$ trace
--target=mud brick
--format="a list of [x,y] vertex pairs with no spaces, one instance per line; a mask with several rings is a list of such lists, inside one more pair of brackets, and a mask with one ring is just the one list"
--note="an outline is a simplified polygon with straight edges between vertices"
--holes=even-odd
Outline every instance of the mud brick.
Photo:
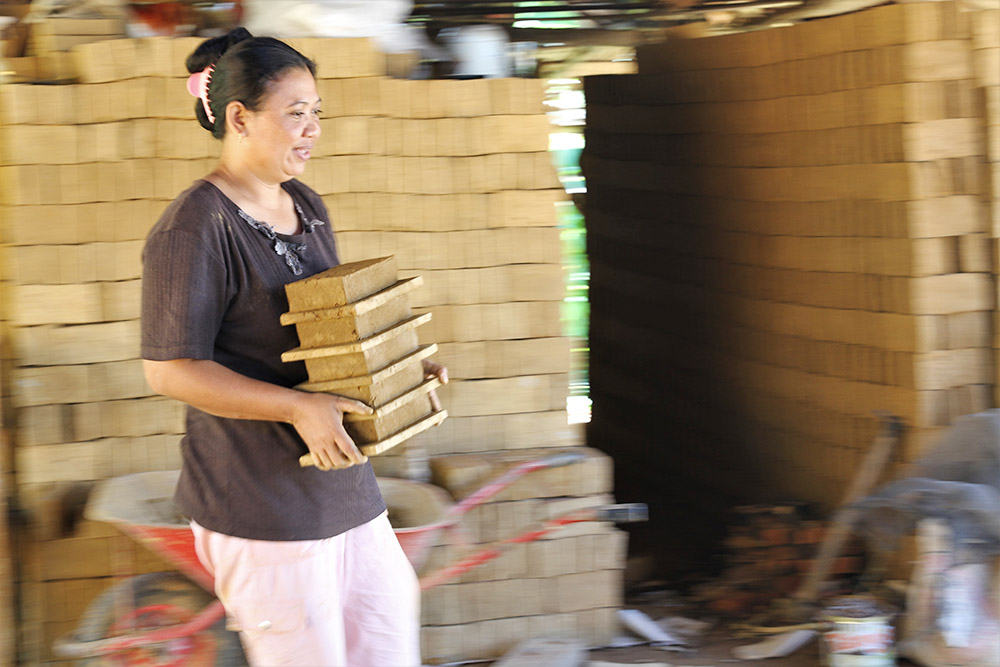
[[534,79],[512,78],[488,79],[492,110],[493,114],[539,114],[543,112],[544,86],[540,80]]
[[413,353],[370,374],[320,382],[309,382],[299,386],[302,390],[330,392],[356,399],[371,405],[382,404],[418,386],[425,379],[421,362],[436,351],[436,345],[421,346]]
[[[538,301],[532,302],[443,306],[434,308],[434,321],[421,333],[422,339],[440,342],[471,342],[475,341],[559,337],[562,333],[559,315],[560,301]],[[414,309],[417,313],[423,309]]]
[[49,204],[59,204],[57,193],[42,196],[41,183],[45,182],[50,186],[53,182],[58,183],[58,171],[52,168],[46,168],[36,165],[0,166],[0,194],[2,194],[4,203],[9,206],[33,206]]
[[917,389],[943,389],[970,384],[987,384],[992,376],[991,365],[991,351],[987,348],[968,348],[933,352],[914,356],[911,382],[904,385]]
[[100,298],[101,288],[98,283],[75,285],[15,285],[10,290],[10,301],[12,320],[17,326],[28,326],[40,324],[77,324],[98,322],[102,319]]
[[18,468],[23,474],[21,480],[25,484],[67,481],[79,481],[103,479],[111,473],[110,459],[112,452],[124,446],[124,441],[113,439],[103,439],[90,442],[43,445],[18,448],[15,454],[18,464]]
[[87,393],[87,371],[85,365],[77,366],[31,367],[17,368],[11,374],[17,390],[14,395],[14,403],[20,407],[79,402],[85,401]]
[[907,202],[907,220],[910,238],[939,237],[987,231],[985,218],[976,197],[957,195],[948,197],[934,198]]
[[456,498],[461,499],[488,481],[521,463],[559,453],[578,452],[584,455],[583,461],[566,466],[537,471],[522,478],[495,497],[496,501],[565,496],[587,495],[609,491],[611,487],[611,459],[596,450],[588,448],[566,448],[556,450],[550,449],[513,451],[478,454],[466,454],[436,457],[431,463],[434,483],[450,491]]
[[185,427],[185,406],[175,400],[158,397],[91,403],[84,403],[71,406],[73,433],[73,439],[84,440],[102,437],[137,437],[162,434],[183,434]]
[[[79,77],[80,82],[84,84],[93,84],[113,81],[123,77],[119,76],[121,67],[116,61],[111,41],[97,41],[91,37],[83,37],[81,42],[73,46],[72,52],[73,62]],[[133,57],[128,62],[134,62],[134,52]]]
[[463,584],[447,584],[435,587],[423,592],[421,596],[421,624],[425,627],[430,626],[453,625],[463,621],[459,601],[459,592],[462,588]]
[[621,569],[625,567],[627,555],[628,533],[618,529],[612,529],[606,533],[591,535],[590,537],[593,548],[594,569]]
[[119,361],[138,358],[139,354],[139,322],[129,321],[56,327],[40,327],[33,330],[33,334],[40,337],[36,342],[45,349],[37,349],[36,354],[28,354],[20,359],[27,365],[59,365]]
[[577,548],[577,537],[568,537],[559,539],[543,539],[528,544],[528,567],[527,576],[538,579],[555,577],[580,571],[577,566],[579,555]]
[[495,376],[486,374],[486,342],[476,343],[445,343],[440,346],[439,361],[448,368],[448,376],[453,380],[462,380]]
[[423,383],[418,387],[388,403],[373,407],[374,411],[371,415],[345,415],[345,427],[356,443],[365,444],[381,441],[431,414],[432,408],[428,393],[441,383],[436,380],[430,380]]
[[441,391],[442,400],[447,400],[455,416],[465,417],[489,414],[518,413],[559,409],[565,405],[565,397],[568,392],[568,376],[561,374],[554,375],[530,375],[490,379],[455,381]]
[[[422,436],[418,441],[433,452],[479,452],[506,449],[554,448],[580,445],[584,441],[581,425],[568,425],[565,410],[557,411],[471,417],[452,417],[442,427]],[[442,431],[440,445],[436,441],[438,431]]]
[[121,135],[120,127],[124,123],[97,123],[95,124],[77,126],[77,149],[80,156],[86,157],[87,161],[114,161],[124,159],[122,153],[119,142]]
[[523,533],[530,528],[534,527],[535,519],[541,512],[539,506],[543,501],[536,499],[526,499],[524,500],[498,502],[494,503],[496,512],[494,523],[495,537],[486,541],[501,540],[511,538]]
[[956,80],[972,78],[973,74],[971,51],[964,40],[942,40],[931,42],[921,42],[902,45],[903,64],[907,81]]
[[950,315],[945,318],[947,331],[947,349],[978,348],[985,348],[990,347],[991,315],[989,312],[969,312]]
[[978,234],[974,235],[962,235],[958,239],[959,270],[964,273],[988,273],[993,270],[992,243],[989,237],[985,234]]
[[139,319],[141,308],[141,280],[128,280],[127,281],[91,284],[99,288],[102,317],[103,321],[113,321]]
[[315,348],[297,348],[282,354],[282,361],[304,361],[312,383],[365,375],[392,363],[417,350],[418,346],[416,327],[430,320],[430,314],[428,313],[404,321],[387,330],[359,341]]
[[557,223],[553,206],[567,198],[562,190],[552,189],[548,190],[508,191],[489,194],[489,211],[488,226],[492,228],[503,227],[532,227],[553,225]]
[[545,591],[544,600],[546,606],[545,611],[552,613],[621,606],[623,591],[621,570],[603,570],[592,572],[571,574],[540,580]]
[[[4,126],[3,131],[3,164],[15,165],[32,164],[73,164],[81,160],[77,152],[77,136],[78,128],[68,125],[37,125],[35,126]],[[43,145],[47,150],[39,150]]]
[[[78,227],[78,209],[55,206],[5,206],[0,209],[0,238],[9,246],[28,246],[78,242],[83,238]],[[45,219],[50,222],[46,225],[36,224],[39,219]]]
[[620,602],[618,605],[581,611],[576,614],[576,622],[577,636],[587,641],[588,645],[595,646],[607,645],[621,631],[617,616],[617,612],[620,607]]
[[[576,512],[614,503],[614,499],[610,494],[604,493],[573,497],[554,497],[533,505],[538,511],[535,521],[542,522]],[[574,537],[607,533],[611,528],[611,524],[607,522],[591,521],[584,521],[566,525],[551,534],[556,537]]]
[[18,424],[18,444],[24,446],[54,444],[73,440],[72,436],[69,407],[64,405],[41,405],[23,408],[19,411]]
[[5,124],[11,125],[24,124],[36,124],[39,120],[41,109],[38,105],[37,96],[39,86],[28,84],[9,84],[0,89],[0,116]]
[[98,401],[137,398],[154,395],[145,382],[140,359],[132,360],[90,364],[84,366],[87,372],[87,388],[86,401]]
[[907,160],[921,161],[977,155],[981,155],[983,150],[981,132],[978,122],[971,118],[951,118],[947,119],[905,124],[902,129],[903,133],[903,146]]
[[972,311],[988,310],[990,306],[991,292],[990,279],[987,275],[963,273],[910,279],[908,286],[910,295],[909,312],[913,314],[948,314]]
[[293,312],[282,315],[281,320],[282,325],[295,324],[300,341],[306,347],[345,343],[368,337],[410,317],[409,293],[423,282],[419,276],[395,284],[371,296],[340,307],[317,310]]
[[289,303],[290,311],[295,312],[337,307],[357,301],[389,287],[396,282],[396,269],[395,260],[391,257],[379,258],[343,264],[306,279],[285,285]]
[[321,142],[321,155],[341,155],[364,154],[372,152],[370,143],[372,132],[376,119],[369,117],[357,116],[353,117],[330,118],[321,120],[320,122],[324,137],[331,137]]
[[463,638],[468,632],[468,625],[444,625],[442,626],[425,626],[421,628],[421,655],[423,659],[444,662],[463,658],[465,654],[461,651]]
[[111,556],[114,538],[68,538],[55,540],[44,541],[39,544],[40,567],[44,581],[80,579],[107,576],[111,570]]
[[517,115],[499,115],[489,116],[484,119],[483,135],[486,143],[486,152],[495,153],[528,153],[540,151],[547,151],[550,126],[548,119],[544,114],[539,113],[531,116]]

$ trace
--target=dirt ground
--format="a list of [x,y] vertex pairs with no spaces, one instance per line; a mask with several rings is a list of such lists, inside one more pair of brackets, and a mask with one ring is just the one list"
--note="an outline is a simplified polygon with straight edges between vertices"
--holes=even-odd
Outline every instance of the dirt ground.
[[[672,667],[696,667],[726,665],[738,663],[753,664],[733,657],[731,653],[732,648],[753,642],[753,640],[735,640],[727,636],[725,632],[713,631],[704,638],[705,643],[696,649],[681,651],[669,651],[649,646],[595,650],[589,651],[589,661],[603,661],[631,665],[636,664],[663,663]],[[814,667],[821,664],[818,648],[818,644],[815,640],[789,657],[770,659],[760,664],[770,667]]]
[[[649,645],[619,648],[591,650],[588,657],[590,661],[600,661],[630,665],[662,663],[671,667],[700,667],[726,665],[738,663],[752,664],[734,657],[731,652],[734,647],[754,643],[757,639],[735,639],[723,624],[717,622],[700,639],[696,646],[680,650],[667,650]],[[654,595],[653,601],[633,600],[627,601],[626,608],[641,610],[654,620],[675,615],[698,618],[696,610],[673,604],[656,604]],[[812,641],[789,657],[769,659],[764,663],[769,667],[814,667],[821,664],[817,639]]]
[[[818,637],[811,640],[803,647],[789,656],[758,661],[746,661],[734,657],[731,652],[733,648],[754,643],[763,639],[735,639],[724,623],[716,621],[711,629],[702,635],[697,646],[680,650],[672,650],[646,645],[613,648],[591,649],[588,654],[588,660],[592,662],[671,667],[719,667],[738,664],[766,667],[814,667],[825,664],[825,660],[821,657]],[[654,620],[672,616],[699,619],[698,610],[671,600],[668,592],[663,597],[662,605],[657,603],[655,594],[650,597],[626,600],[625,609],[638,609]],[[899,661],[899,665],[913,665],[907,661]],[[626,629],[621,634],[632,636]],[[579,666],[588,667],[586,661]]]

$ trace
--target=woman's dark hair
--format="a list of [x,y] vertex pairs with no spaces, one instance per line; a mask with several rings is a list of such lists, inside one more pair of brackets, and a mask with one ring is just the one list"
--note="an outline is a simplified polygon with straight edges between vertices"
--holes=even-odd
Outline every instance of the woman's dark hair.
[[200,125],[210,131],[216,139],[223,139],[226,130],[225,111],[228,103],[235,100],[243,103],[249,110],[258,110],[266,94],[268,85],[289,70],[299,68],[306,69],[315,77],[316,67],[314,62],[280,40],[268,37],[255,37],[244,28],[236,28],[224,36],[206,40],[186,59],[186,67],[189,73],[200,72],[210,65],[215,64],[208,90],[209,105],[215,118],[215,123],[210,122],[200,99],[195,102],[195,112]]

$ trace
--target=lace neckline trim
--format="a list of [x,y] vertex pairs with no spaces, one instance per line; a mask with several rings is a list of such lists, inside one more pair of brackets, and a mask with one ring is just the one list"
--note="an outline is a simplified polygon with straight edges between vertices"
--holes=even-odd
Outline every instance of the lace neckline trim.
[[[278,256],[282,257],[294,275],[302,275],[301,256],[307,248],[306,242],[298,243],[280,238],[271,225],[267,223],[254,218],[237,206],[237,213],[250,227],[258,231],[274,243],[273,249]],[[299,203],[293,200],[293,204],[302,224],[303,235],[312,233],[317,226],[325,225],[323,221],[316,219],[308,219]]]

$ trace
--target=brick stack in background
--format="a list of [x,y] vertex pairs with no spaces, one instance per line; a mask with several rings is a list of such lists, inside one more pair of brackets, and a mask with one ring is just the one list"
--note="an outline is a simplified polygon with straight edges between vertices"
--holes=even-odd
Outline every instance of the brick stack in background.
[[[512,545],[499,558],[423,593],[423,660],[454,661],[468,656],[497,657],[527,638],[558,635],[577,636],[596,645],[609,642],[617,631],[616,612],[622,605],[626,534],[605,523],[583,522],[565,527],[541,540]],[[579,463],[529,473],[484,504],[470,511],[461,524],[466,533],[447,536],[434,548],[421,573],[425,577],[483,545],[514,537],[550,519],[581,509],[615,502],[612,498],[612,463],[609,457],[589,448],[574,448],[560,452],[579,452],[585,456]],[[551,448],[495,454],[459,454],[436,457],[432,462],[433,483],[448,490],[459,501],[516,465],[552,454]],[[462,538],[470,540],[469,547],[461,547]]]
[[[992,255],[995,277],[1000,263],[1000,221],[1000,10],[983,11],[981,18],[972,23],[973,68],[977,84],[982,87],[982,96],[985,113],[984,125],[985,141],[987,145],[986,156],[987,186],[983,188],[985,202],[988,207],[993,245]],[[994,312],[993,341],[994,357],[1000,374],[1000,338],[997,334],[1000,329],[1000,322]],[[994,380],[994,404],[1000,404],[999,377]]]
[[549,79],[567,79],[606,74],[633,74],[637,72],[634,47],[630,45],[608,45],[569,46],[546,46],[536,49],[537,66],[539,77]]
[[[911,461],[952,418],[993,406],[991,230],[986,213],[985,150],[969,28],[980,16],[943,2],[893,5],[778,29],[672,42],[639,49],[639,76],[587,78],[588,124],[583,169],[588,182],[587,223],[592,276],[591,382],[594,405],[589,441],[615,456],[619,499],[648,496],[658,535],[674,534],[668,526],[690,527],[688,560],[722,538],[716,530],[729,503],[789,497],[836,506],[877,432],[873,410],[892,411],[909,426],[899,459]],[[644,538],[662,546],[664,568],[676,565],[685,548],[651,533]]]
[[422,343],[438,343],[438,361],[448,366],[451,382],[438,392],[450,416],[440,427],[411,440],[403,451],[375,461],[379,474],[399,474],[407,467],[405,451],[437,454],[579,444],[580,434],[566,425],[565,400],[568,392],[569,342],[562,334],[560,311],[564,290],[560,240],[552,205],[563,197],[547,152],[548,122],[543,113],[541,80],[509,79],[409,81],[385,79],[343,97],[341,90],[320,91],[324,101],[332,99],[333,113],[344,116],[330,120],[320,147],[333,155],[313,160],[304,180],[323,194],[336,227],[343,261],[393,254],[404,277],[422,275],[425,285],[414,293],[415,313],[433,310],[433,320],[419,331]]
[[125,20],[121,18],[75,18],[52,16],[39,21],[31,23],[26,48],[26,57],[35,58],[38,80],[50,82],[70,82],[76,78],[76,69],[71,52],[75,46],[125,37]]
[[[143,380],[139,355],[140,252],[145,235],[172,198],[213,167],[221,146],[192,119],[195,100],[186,93],[183,61],[200,39],[154,39],[93,42],[72,48],[79,84],[55,86],[9,85],[0,87],[0,193],[0,263],[5,294],[1,316],[11,331],[17,498],[32,518],[31,537],[21,557],[25,658],[31,664],[51,660],[51,640],[72,627],[85,606],[116,570],[134,574],[165,566],[108,527],[84,521],[69,536],[38,525],[57,526],[59,508],[78,482],[179,466],[178,444],[184,427],[182,405],[153,395]],[[396,81],[383,77],[385,59],[362,40],[296,40],[295,45],[319,61],[319,90],[324,102],[323,137],[303,179],[319,191],[329,206],[343,262],[394,255],[403,278],[420,275],[425,284],[413,293],[416,314],[433,311],[433,321],[420,329],[421,342],[439,344],[438,359],[448,366],[452,382],[439,393],[450,419],[376,460],[380,474],[402,474],[414,469],[406,450],[436,455],[476,452],[503,460],[503,450],[579,445],[581,433],[565,424],[569,346],[559,320],[564,287],[553,203],[563,197],[549,160],[540,80]],[[543,613],[562,614],[559,627],[575,634],[604,627],[614,596],[601,594],[572,609],[544,607]],[[621,567],[624,554],[619,546],[600,560],[537,562],[525,577],[568,576]],[[600,502],[610,489],[605,468],[580,467],[578,485],[566,490],[566,502]],[[468,658],[499,654],[520,637],[494,632],[496,609],[481,618]],[[475,575],[477,583],[506,581],[512,576],[489,569]],[[534,625],[532,632],[549,633],[551,627]],[[591,611],[605,621],[585,621]],[[455,646],[433,650],[455,655]]]

